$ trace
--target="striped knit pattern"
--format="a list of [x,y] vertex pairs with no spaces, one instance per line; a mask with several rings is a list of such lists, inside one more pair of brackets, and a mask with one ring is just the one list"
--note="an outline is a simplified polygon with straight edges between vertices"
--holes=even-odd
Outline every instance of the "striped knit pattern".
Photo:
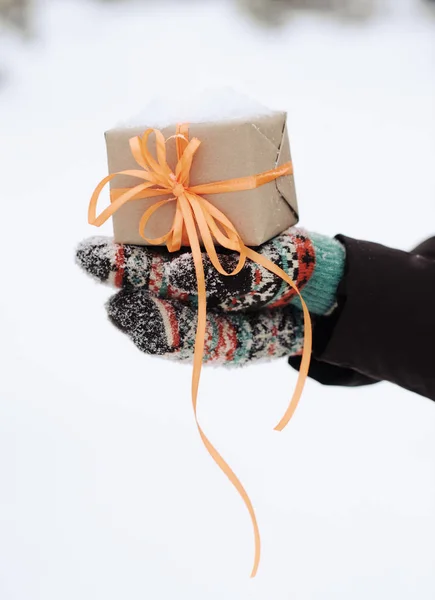
[[[214,365],[241,366],[250,362],[298,354],[302,351],[303,329],[302,316],[299,310],[291,306],[272,311],[266,310],[249,313],[219,313],[212,311],[207,313],[207,326],[205,340],[204,363]],[[194,353],[194,343],[197,324],[197,315],[195,309],[176,301],[163,300],[142,289],[137,290],[125,289],[109,300],[107,307],[109,317],[115,326],[127,334],[142,352],[191,363]]]
[[[97,237],[83,242],[77,250],[77,263],[96,279],[121,289],[107,304],[108,315],[113,323],[130,337],[139,349],[146,353],[188,362],[193,359],[197,320],[197,281],[192,255],[187,249],[172,255],[158,248],[115,244],[110,238]],[[262,266],[249,260],[238,275],[226,277],[219,275],[204,253],[203,258],[207,295],[207,325],[205,341],[204,360],[206,364],[244,365],[252,361],[300,354],[303,342],[303,320],[294,291],[284,282]],[[337,288],[342,276],[345,262],[345,251],[339,242],[328,237],[307,233],[297,229],[290,229],[256,250],[283,269],[299,287],[312,314],[326,314],[334,309]],[[232,272],[238,261],[238,255],[221,251],[219,257],[225,269]]]
[[[192,255],[187,249],[171,255],[159,249],[150,247],[118,245],[108,238],[97,237],[83,242],[77,250],[77,260],[84,269],[99,280],[126,289],[146,289],[159,298],[176,300],[194,307],[197,303],[197,283]],[[344,268],[344,249],[337,240],[315,234],[309,234],[297,229],[291,229],[256,249],[258,252],[282,268],[293,280],[302,292],[312,314],[326,314],[334,307],[336,290]],[[208,308],[223,311],[248,311],[266,308],[279,308],[292,303],[298,305],[299,301],[290,287],[279,278],[263,267],[249,260],[238,275],[227,277],[218,274],[205,253],[203,259],[205,273]],[[225,269],[230,272],[237,265],[238,255],[221,251],[219,257]]]

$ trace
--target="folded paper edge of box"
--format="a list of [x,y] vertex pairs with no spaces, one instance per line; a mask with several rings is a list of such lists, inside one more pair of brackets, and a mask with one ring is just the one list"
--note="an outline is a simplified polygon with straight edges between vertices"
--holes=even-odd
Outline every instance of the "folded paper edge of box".
[[[296,190],[295,188],[294,173],[286,177],[291,178],[290,190],[286,190],[287,185],[283,183],[282,179],[278,178],[275,182],[278,192],[289,207],[295,219],[295,225],[299,220],[299,214]],[[287,118],[285,118],[282,133],[280,146],[278,151],[277,166],[280,166],[285,163],[292,160],[289,139],[288,133]]]

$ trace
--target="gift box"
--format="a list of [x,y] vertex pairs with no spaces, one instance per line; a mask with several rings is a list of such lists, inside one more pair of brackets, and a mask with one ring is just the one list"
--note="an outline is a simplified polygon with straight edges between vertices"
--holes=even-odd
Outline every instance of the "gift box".
[[[190,245],[197,280],[198,306],[191,392],[195,419],[202,441],[213,459],[230,480],[242,498],[250,515],[254,531],[255,551],[252,577],[257,573],[260,557],[260,535],[254,509],[250,499],[236,475],[207,438],[198,421],[197,402],[202,360],[205,351],[207,294],[203,260],[205,251],[216,270],[216,275],[238,275],[247,260],[253,261],[280,278],[299,295],[303,312],[305,341],[297,385],[287,409],[275,429],[281,432],[290,420],[299,401],[308,372],[312,345],[311,322],[307,307],[294,282],[282,268],[252,248],[269,240],[297,223],[298,211],[285,112],[262,110],[245,110],[246,102],[230,102],[226,108],[220,105],[217,98],[211,99],[214,106],[227,113],[200,119],[181,117],[171,125],[157,128],[144,123],[118,127],[105,132],[110,173],[95,188],[89,204],[88,222],[98,227],[113,218],[115,241],[119,243],[142,245],[166,245],[169,252],[176,252],[184,245]],[[227,273],[219,259],[215,246],[220,245],[235,252],[240,259],[234,270]],[[111,188],[111,204],[98,214],[97,205],[100,194],[109,181]],[[210,105],[199,98],[197,108]]]
[[[190,174],[190,186],[251,176],[282,166],[291,161],[290,149],[285,112],[265,112],[265,114],[248,117],[229,118],[210,122],[189,122],[189,137],[198,139],[201,143],[192,163]],[[293,173],[280,177],[255,189],[203,195],[231,221],[245,244],[249,246],[258,246],[298,222],[298,211]],[[136,126],[118,127],[105,132],[109,170],[111,174],[126,170],[139,168],[128,145],[131,138],[142,135],[152,124],[142,123]],[[141,245],[147,244],[139,231],[139,222],[146,210],[161,198],[142,198],[127,202],[113,214],[114,237],[116,242]],[[176,208],[174,204],[167,204],[151,217],[145,230],[146,238],[159,238],[170,230],[174,217]],[[166,140],[167,163],[174,172],[177,163],[176,138],[172,139],[176,132],[176,123],[160,129]],[[138,184],[138,179],[125,175],[119,175],[110,182],[112,191],[122,188],[130,188]],[[151,134],[148,143],[152,156],[156,156],[156,140]]]

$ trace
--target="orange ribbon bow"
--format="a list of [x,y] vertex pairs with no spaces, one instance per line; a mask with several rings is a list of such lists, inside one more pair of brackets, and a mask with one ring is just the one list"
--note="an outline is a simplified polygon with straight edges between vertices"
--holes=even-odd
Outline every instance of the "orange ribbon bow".
[[[141,236],[150,244],[157,245],[165,244],[170,252],[179,251],[186,236],[192,252],[196,273],[198,289],[198,320],[195,344],[192,384],[192,400],[195,418],[201,439],[213,459],[230,480],[239,493],[249,512],[254,530],[255,546],[255,556],[251,578],[257,574],[260,557],[260,534],[253,506],[242,484],[229,466],[204,434],[197,417],[197,397],[205,343],[206,325],[206,292],[204,271],[198,230],[207,253],[216,270],[223,275],[234,275],[240,272],[248,258],[258,263],[285,281],[298,295],[302,304],[305,332],[304,346],[298,380],[290,404],[275,430],[281,431],[289,422],[299,402],[308,372],[312,345],[312,332],[310,316],[306,305],[294,282],[282,269],[266,258],[245,245],[237,231],[227,217],[202,195],[251,190],[293,172],[291,162],[258,175],[194,186],[189,185],[190,172],[194,156],[202,142],[195,138],[188,140],[188,124],[178,124],[175,137],[178,160],[174,174],[166,162],[166,140],[158,129],[148,129],[141,138],[137,136],[130,139],[131,153],[142,170],[127,170],[111,174],[104,178],[96,188],[90,200],[88,218],[90,224],[100,226],[127,202],[139,199],[171,195],[169,199],[160,200],[147,209],[141,218],[139,226]],[[164,205],[173,202],[176,206],[175,215],[171,229],[161,238],[149,239],[144,234],[149,218]],[[145,181],[131,189],[111,189],[111,204],[97,217],[96,211],[99,195],[106,184],[119,175],[129,175]],[[240,257],[237,267],[230,273],[224,270],[217,255],[213,238],[222,246],[239,253]],[[153,131],[156,137],[157,161],[147,148],[148,139]]]

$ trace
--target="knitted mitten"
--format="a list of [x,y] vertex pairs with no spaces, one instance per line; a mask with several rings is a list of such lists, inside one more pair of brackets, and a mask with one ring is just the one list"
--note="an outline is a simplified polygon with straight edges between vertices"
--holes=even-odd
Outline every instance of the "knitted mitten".
[[[254,360],[261,360],[301,354],[303,340],[303,324],[302,313],[295,307],[290,306],[271,311],[261,311],[246,313],[227,313],[208,311],[203,363],[217,365],[222,364],[240,366]],[[106,306],[109,318],[115,326],[128,335],[140,350],[148,354],[157,355],[190,363],[193,357],[197,320],[196,310],[180,302],[163,300],[154,296],[143,289],[137,290],[129,290],[125,289],[111,298]]]
[[[197,284],[192,254],[186,249],[171,255],[154,247],[115,244],[110,238],[94,237],[81,243],[77,251],[77,260],[81,267],[100,281],[119,287],[132,288],[145,288],[159,298],[175,299],[196,306]],[[261,254],[279,266],[290,276],[300,289],[311,314],[326,314],[334,307],[336,290],[343,274],[345,250],[337,240],[317,234],[309,234],[297,229],[291,229],[256,249]],[[208,307],[224,311],[255,310],[266,307],[272,309],[292,303],[301,306],[294,291],[278,277],[263,267],[249,260],[238,275],[226,277],[218,273],[205,253],[203,259],[205,273]],[[218,256],[225,269],[230,272],[238,263],[238,255],[221,251]]]
[[[197,287],[195,271],[191,253],[187,249],[171,255],[157,248],[116,244],[108,238],[91,238],[80,245],[77,251],[77,262],[89,273],[100,281],[122,288],[107,304],[108,315],[112,322],[130,337],[141,350],[147,353],[187,361],[193,358],[196,325]],[[298,308],[299,300],[287,284],[264,268],[249,260],[238,275],[226,277],[218,274],[206,255],[203,256],[207,293],[207,330],[204,362],[215,364],[244,364],[257,359],[295,355],[301,352],[303,337],[303,315]],[[345,250],[338,241],[315,234],[305,234],[299,230],[292,229],[256,249],[280,267],[296,282],[312,314],[326,314],[334,308],[336,291],[344,270]],[[237,264],[238,256],[232,253],[221,253],[219,257],[224,267],[229,271]]]

